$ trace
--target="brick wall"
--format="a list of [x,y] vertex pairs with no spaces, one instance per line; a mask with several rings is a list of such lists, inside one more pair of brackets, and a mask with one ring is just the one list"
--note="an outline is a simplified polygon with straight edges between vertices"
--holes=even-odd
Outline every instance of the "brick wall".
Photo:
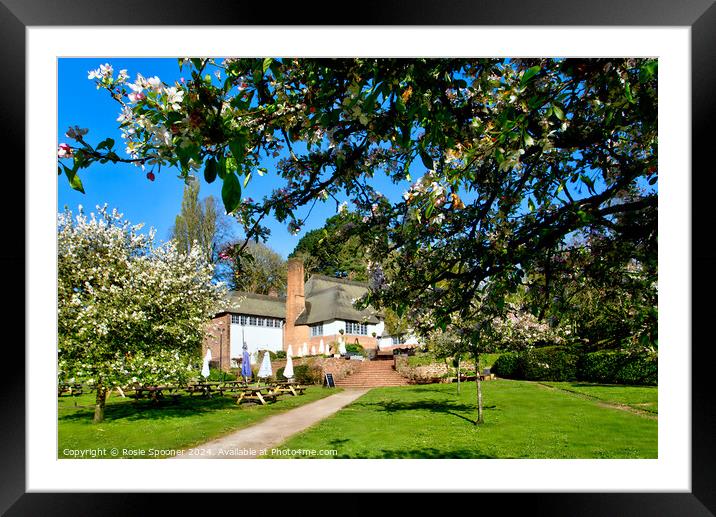
[[223,314],[212,319],[205,327],[205,335],[202,347],[202,357],[205,356],[207,348],[211,348],[212,362],[221,365],[222,369],[226,371],[230,370],[230,314]]
[[295,320],[305,308],[305,293],[304,266],[302,260],[297,258],[291,258],[288,260],[287,283],[286,316],[286,322],[284,326],[283,349],[286,350],[289,343],[294,345],[309,341],[309,327],[305,325],[294,326]]

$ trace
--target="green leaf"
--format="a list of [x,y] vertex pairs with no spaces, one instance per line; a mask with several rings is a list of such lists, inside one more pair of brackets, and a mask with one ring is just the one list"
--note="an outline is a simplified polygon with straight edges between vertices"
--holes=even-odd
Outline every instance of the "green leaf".
[[594,183],[591,178],[583,174],[580,177],[582,181],[583,182],[587,185],[590,191],[590,192],[594,193],[595,192],[594,187]]
[[232,172],[226,176],[223,182],[222,191],[222,198],[226,212],[230,214],[238,207],[241,201],[241,185],[236,174]]
[[273,61],[273,58],[267,57],[268,58],[264,58],[262,67],[263,71],[264,75],[271,65]]
[[246,137],[243,135],[239,135],[235,140],[230,141],[228,145],[233,156],[237,163],[241,163],[245,155],[246,147]]
[[559,120],[564,121],[565,117],[563,112],[561,108],[556,105],[552,105],[553,112],[554,114]]
[[220,179],[224,180],[226,176],[227,166],[227,161],[226,157],[222,156],[217,162],[217,174]]
[[644,63],[640,69],[639,74],[639,78],[642,83],[652,79],[657,72],[658,67],[658,63],[655,59]]
[[425,215],[426,219],[429,219],[433,211],[434,207],[433,203],[431,202],[429,202],[427,206],[425,211]]
[[396,105],[395,103],[398,112],[400,113],[404,113],[406,111],[406,107],[405,103],[400,95],[398,95],[396,99]]
[[204,172],[204,177],[207,183],[212,183],[216,179],[217,173],[217,163],[216,158],[212,157],[207,160]]
[[535,210],[535,205],[531,197],[528,197],[528,201],[527,199],[529,210],[532,212],[536,211]]
[[71,188],[84,194],[85,194],[82,183],[79,177],[76,172],[70,169],[66,165],[62,164],[66,176],[71,187]]
[[411,135],[410,126],[406,125],[401,128],[401,140],[400,142],[402,147],[408,147],[409,144],[411,139]]
[[434,166],[434,163],[432,158],[425,150],[421,149],[419,150],[420,156],[420,157],[425,167],[429,169],[429,170],[433,170]]
[[249,182],[251,178],[252,174],[250,171],[246,176],[243,183],[243,188],[245,189]]
[[537,65],[530,68],[526,71],[524,73],[521,79],[520,83],[520,87],[524,86],[527,82],[535,76],[541,69],[542,68],[538,65]]
[[625,96],[629,102],[630,103],[634,105],[635,101],[632,94],[630,85],[628,81],[626,81],[625,84]]
[[96,148],[97,150],[104,149],[108,149],[108,150],[114,147],[115,143],[114,139],[111,138],[107,138],[98,144]]

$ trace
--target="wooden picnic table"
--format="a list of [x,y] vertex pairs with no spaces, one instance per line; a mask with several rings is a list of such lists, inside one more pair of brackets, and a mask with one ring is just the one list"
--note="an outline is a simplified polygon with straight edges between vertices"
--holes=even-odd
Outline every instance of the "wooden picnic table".
[[294,396],[303,395],[307,387],[301,385],[287,382],[283,383],[277,383],[274,385],[276,390],[283,392],[290,393]]
[[195,393],[199,393],[205,397],[210,397],[214,392],[219,391],[221,395],[221,386],[225,383],[219,382],[201,382],[189,384],[183,388],[186,391],[191,395]]
[[58,385],[58,396],[63,395],[61,394],[67,393],[71,396],[77,396],[83,394],[83,386],[79,383],[62,383]]
[[273,386],[247,386],[238,388],[239,393],[236,397],[236,404],[240,404],[244,401],[252,401],[261,403],[262,405],[266,405],[268,400],[275,402],[277,398],[286,393]]
[[125,389],[125,391],[135,391],[131,396],[137,400],[144,398],[148,398],[155,402],[157,402],[168,394],[175,400],[180,395],[177,391],[181,389],[179,386],[169,385],[160,386],[137,386]]

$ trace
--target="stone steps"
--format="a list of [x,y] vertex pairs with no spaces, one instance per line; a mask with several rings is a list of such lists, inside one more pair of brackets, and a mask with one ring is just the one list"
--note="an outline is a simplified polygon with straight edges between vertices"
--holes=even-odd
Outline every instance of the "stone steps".
[[397,386],[409,385],[408,381],[401,375],[393,369],[393,361],[380,360],[376,361],[364,361],[354,373],[340,380],[336,380],[336,386],[341,387],[359,387],[363,388],[368,387]]

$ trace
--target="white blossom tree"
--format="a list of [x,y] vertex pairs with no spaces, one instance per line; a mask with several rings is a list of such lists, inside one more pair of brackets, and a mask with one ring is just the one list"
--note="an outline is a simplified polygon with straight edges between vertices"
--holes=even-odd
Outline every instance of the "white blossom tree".
[[459,394],[460,363],[463,357],[471,357],[474,361],[476,379],[477,409],[477,417],[475,424],[484,423],[482,385],[480,380],[481,364],[481,356],[488,353],[530,349],[540,344],[563,344],[569,332],[558,328],[552,328],[547,322],[541,321],[532,314],[513,303],[508,303],[498,310],[474,299],[473,304],[482,311],[474,311],[480,316],[467,320],[457,319],[444,328],[436,328],[432,322],[432,314],[428,311],[422,311],[418,308],[412,311],[412,316],[418,323],[418,327],[422,328],[432,352],[438,357],[446,358],[451,357],[455,359],[458,377],[458,392]]
[[137,383],[181,382],[196,373],[200,357],[200,348],[206,322],[215,312],[224,294],[224,286],[212,283],[213,268],[198,248],[187,255],[179,252],[173,243],[155,247],[153,229],[147,234],[139,233],[143,225],[132,225],[115,210],[109,211],[105,205],[87,217],[81,206],[77,217],[68,209],[58,215],[58,356],[60,377],[85,382],[96,388],[95,423],[103,420],[106,395],[114,387]]

